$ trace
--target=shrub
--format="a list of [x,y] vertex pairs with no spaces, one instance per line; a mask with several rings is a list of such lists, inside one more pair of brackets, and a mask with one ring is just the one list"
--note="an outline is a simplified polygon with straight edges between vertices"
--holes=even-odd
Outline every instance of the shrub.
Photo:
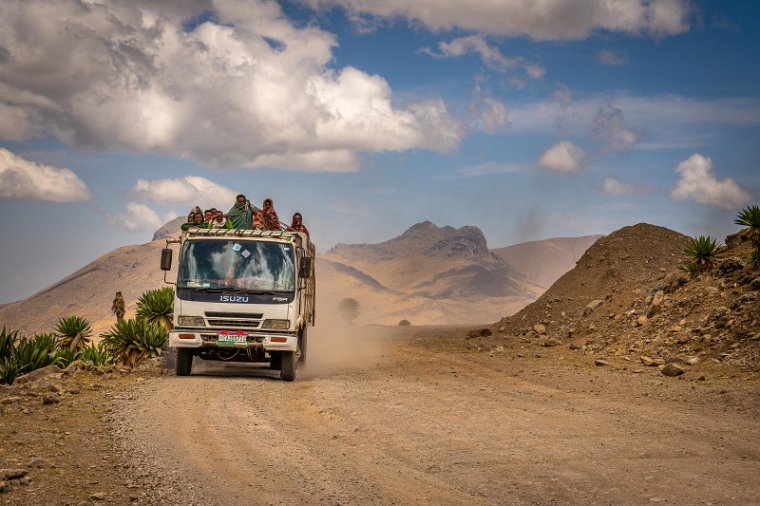
[[15,356],[18,367],[18,374],[20,375],[53,364],[59,365],[64,360],[57,355],[56,338],[51,334],[38,334],[31,338],[22,337],[17,343],[15,349]]
[[168,286],[160,289],[151,290],[144,292],[138,300],[136,313],[137,319],[141,319],[151,324],[157,325],[168,331],[172,328],[173,314],[174,290]]
[[0,359],[10,357],[15,350],[15,343],[18,338],[18,332],[13,332],[7,331],[4,326],[3,329],[0,333]]
[[90,324],[86,319],[76,316],[71,316],[66,318],[61,318],[58,322],[55,331],[58,338],[58,345],[62,348],[69,348],[73,350],[79,350],[87,346],[90,340],[92,333],[92,328]]
[[359,315],[359,302],[354,298],[345,298],[340,301],[339,306],[339,310],[342,316],[348,323],[352,323]]
[[695,263],[690,261],[687,261],[682,263],[680,267],[684,271],[688,274],[690,279],[694,277],[697,273],[697,268]]
[[753,260],[756,265],[760,264],[760,206],[754,205],[741,210],[734,221],[737,224],[745,227],[745,229],[749,231],[748,235],[755,249],[753,256]]
[[14,358],[9,356],[0,358],[0,384],[12,384],[15,380],[15,379],[19,374],[18,368],[18,364]]
[[691,242],[684,251],[690,258],[694,266],[697,273],[705,272],[711,269],[714,265],[715,257],[720,250],[718,243],[714,238],[707,236],[700,236],[691,240]]
[[54,350],[54,354],[56,359],[55,363],[64,369],[66,367],[74,361],[81,358],[82,352],[81,350],[65,347],[58,347]]
[[139,362],[147,358],[159,356],[162,348],[168,339],[168,333],[166,329],[150,323],[143,319],[137,318],[116,323],[109,332],[103,333],[102,337],[106,347],[113,356],[115,360],[134,368]]
[[734,221],[737,224],[745,227],[753,231],[760,232],[760,206],[754,205],[741,210]]
[[410,326],[411,324],[408,320],[404,319],[397,324],[400,326]]
[[96,366],[113,364],[114,358],[109,351],[106,341],[102,341],[98,344],[92,343],[83,349],[80,356],[81,360],[91,363]]

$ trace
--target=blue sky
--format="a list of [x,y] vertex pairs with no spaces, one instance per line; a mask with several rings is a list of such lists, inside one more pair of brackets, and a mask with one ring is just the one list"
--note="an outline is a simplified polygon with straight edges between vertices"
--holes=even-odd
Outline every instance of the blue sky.
[[0,243],[0,304],[17,300],[47,286],[113,248],[148,241],[159,224],[197,204],[228,209],[239,191],[258,203],[271,196],[282,219],[300,210],[322,252],[338,242],[380,242],[423,220],[451,226],[478,225],[493,247],[549,237],[606,233],[641,221],[662,225],[690,235],[710,234],[721,239],[736,229],[732,222],[738,208],[759,202],[760,163],[760,3],[668,0],[449,2],[445,8],[433,0],[294,0],[286,2],[189,0],[157,6],[152,2],[30,0],[0,3],[0,213],[7,218],[7,238]]

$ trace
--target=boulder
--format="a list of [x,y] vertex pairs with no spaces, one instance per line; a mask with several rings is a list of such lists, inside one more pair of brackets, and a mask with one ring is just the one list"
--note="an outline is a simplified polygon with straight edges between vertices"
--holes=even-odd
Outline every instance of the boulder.
[[538,323],[533,325],[533,329],[536,333],[541,335],[546,334],[546,326],[540,323]]
[[584,316],[589,314],[604,303],[604,300],[599,299],[595,299],[590,302],[585,308],[583,312]]
[[680,375],[684,373],[684,369],[674,363],[669,363],[664,366],[661,370],[662,374],[669,377],[675,377]]
[[28,471],[24,469],[15,469],[11,468],[9,469],[0,469],[0,479],[7,480],[11,480],[18,479],[22,478],[28,474]]
[[735,271],[744,269],[746,267],[744,263],[740,258],[734,257],[731,257],[719,260],[717,268],[718,273],[725,276],[730,273]]
[[26,384],[51,374],[59,373],[63,370],[56,365],[53,364],[48,366],[40,368],[23,375],[16,378],[14,383],[18,385]]

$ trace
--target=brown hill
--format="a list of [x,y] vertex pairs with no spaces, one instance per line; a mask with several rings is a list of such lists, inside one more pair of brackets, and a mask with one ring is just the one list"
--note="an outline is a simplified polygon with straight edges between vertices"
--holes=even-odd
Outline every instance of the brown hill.
[[[535,299],[542,290],[497,256],[489,253],[483,234],[476,227],[441,227],[425,222],[411,228],[399,237],[376,245],[339,245],[318,261],[318,308],[322,316],[332,314],[339,301],[346,297],[358,298],[361,305],[359,323],[397,324],[403,318],[417,324],[473,324],[494,320],[505,314],[511,314]],[[179,235],[178,226],[184,220],[180,217],[159,229],[151,243],[119,248],[101,257],[59,282],[21,301],[0,307],[0,325],[27,334],[50,331],[60,317],[78,315],[92,321],[96,336],[110,327],[114,321],[110,308],[115,291],[122,291],[127,303],[127,318],[134,315],[136,300],[144,291],[164,286],[162,273],[158,267],[159,252],[165,243],[162,239]]]
[[399,236],[379,244],[337,245],[325,254],[325,258],[354,268],[369,275],[383,285],[408,295],[427,297],[437,299],[466,299],[513,296],[524,298],[533,298],[542,290],[499,257],[488,250],[485,237],[477,227],[468,226],[457,229],[448,226],[440,228],[428,221],[415,225]]
[[160,249],[164,246],[163,240],[145,244],[119,248],[104,255],[57,283],[25,299],[0,308],[0,325],[27,334],[52,331],[59,318],[75,315],[87,318],[92,324],[96,335],[108,329],[115,321],[110,309],[116,291],[122,291],[127,307],[127,317],[133,316],[137,299],[144,291],[164,286],[163,273],[159,268]]
[[[510,296],[504,297],[483,297],[476,299],[433,298],[420,295],[406,294],[386,287],[370,276],[354,268],[332,260],[321,258],[317,261],[318,275],[318,314],[336,315],[339,302],[344,298],[355,298],[360,304],[358,322],[394,325],[405,318],[415,324],[475,324],[485,321],[493,320],[504,313],[513,313],[529,303],[532,299]],[[320,321],[326,321],[319,316]]]
[[589,235],[591,236],[555,238],[528,242],[491,250],[492,253],[496,254],[534,283],[543,288],[548,288],[564,274],[573,268],[578,260],[588,248],[602,236],[598,235]]
[[752,262],[750,244],[741,241],[725,249],[718,255],[713,269],[691,278],[680,268],[685,258],[684,249],[690,238],[670,230],[645,224],[624,228],[597,241],[583,256],[576,267],[563,276],[536,301],[510,317],[506,317],[494,325],[495,336],[491,340],[515,340],[526,345],[551,346],[565,344],[577,352],[600,358],[620,357],[632,363],[632,368],[669,363],[727,365],[756,373],[760,371],[760,267]]
[[687,236],[662,227],[642,223],[634,226],[625,227],[596,241],[583,255],[574,268],[562,276],[540,297],[515,315],[500,322],[499,327],[504,327],[507,333],[520,334],[531,331],[534,323],[542,323],[552,335],[566,335],[572,328],[575,333],[584,331],[579,328],[573,329],[573,324],[584,312],[587,305],[598,299],[605,302],[597,314],[603,311],[608,314],[626,310],[632,301],[650,284],[665,277],[666,273],[678,269],[683,256],[683,251],[689,240]]

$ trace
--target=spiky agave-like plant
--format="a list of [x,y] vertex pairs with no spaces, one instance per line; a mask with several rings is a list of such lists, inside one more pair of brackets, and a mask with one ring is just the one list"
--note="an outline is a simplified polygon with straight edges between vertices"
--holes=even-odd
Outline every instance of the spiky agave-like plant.
[[694,277],[697,273],[697,269],[695,263],[691,261],[684,261],[680,266],[681,269],[688,275],[690,279]]
[[8,331],[4,326],[0,334],[0,384],[12,384],[19,373],[15,347],[18,337],[18,332],[14,331]]
[[82,349],[80,358],[84,361],[89,362],[96,366],[113,364],[114,358],[112,354],[111,354],[105,341],[101,341],[100,343],[90,343],[90,345]]
[[62,348],[69,348],[73,350],[81,350],[89,344],[92,333],[92,328],[90,322],[83,318],[78,316],[70,316],[59,320],[56,326],[55,332],[58,338],[58,345]]
[[748,235],[755,249],[755,253],[753,256],[756,262],[760,256],[760,206],[754,205],[753,206],[749,206],[741,210],[734,221],[737,224],[745,227],[745,230],[748,230]]
[[697,273],[705,272],[711,269],[714,265],[715,257],[721,248],[716,239],[709,236],[701,236],[693,238],[685,250],[685,252],[690,258]]
[[136,315],[138,319],[143,319],[149,323],[157,325],[168,331],[172,328],[173,314],[174,290],[168,287],[158,289],[150,290],[143,293],[138,300]]
[[111,330],[101,335],[106,346],[115,359],[123,364],[133,368],[141,361],[147,358],[159,356],[162,348],[168,339],[168,334],[167,330],[157,325],[151,324],[142,318],[125,320],[114,325]]
[[15,344],[18,339],[18,331],[8,331],[4,326],[0,334],[0,359],[12,356],[15,351]]
[[60,365],[64,360],[57,355],[57,342],[55,336],[51,334],[38,334],[30,338],[22,337],[16,344],[15,351],[16,361],[18,365],[18,374],[21,375],[52,364]]

